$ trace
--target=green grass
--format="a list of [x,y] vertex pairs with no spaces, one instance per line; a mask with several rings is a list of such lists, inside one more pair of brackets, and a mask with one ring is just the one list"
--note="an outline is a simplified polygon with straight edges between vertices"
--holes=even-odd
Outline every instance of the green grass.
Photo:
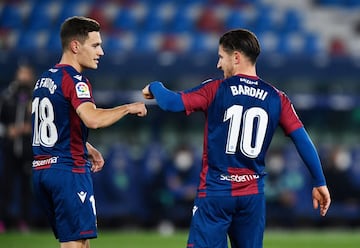
[[[316,230],[296,231],[272,230],[267,230],[265,234],[264,248],[344,248],[358,248],[360,243],[360,230],[349,231],[341,230],[328,230],[320,231]],[[98,239],[91,240],[91,248],[114,248],[118,247],[123,248],[186,248],[186,243],[187,235],[186,231],[182,232],[177,232],[173,235],[167,236],[162,236],[156,232],[134,231],[100,231]],[[4,234],[0,234],[0,248],[56,248],[60,246],[50,231],[34,231],[27,234],[22,234],[14,231]]]

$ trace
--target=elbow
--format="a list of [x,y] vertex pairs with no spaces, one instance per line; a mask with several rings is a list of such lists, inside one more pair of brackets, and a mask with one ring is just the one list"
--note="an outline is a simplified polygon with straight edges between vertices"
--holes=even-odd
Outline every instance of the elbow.
[[168,105],[159,105],[159,106],[162,110],[172,112],[171,106],[170,108]]
[[95,119],[88,119],[83,121],[86,127],[90,129],[98,129],[102,127],[100,122]]
[[182,103],[180,103],[176,101],[169,101],[167,102],[158,102],[159,107],[163,110],[169,112],[179,112],[184,110],[183,107]]

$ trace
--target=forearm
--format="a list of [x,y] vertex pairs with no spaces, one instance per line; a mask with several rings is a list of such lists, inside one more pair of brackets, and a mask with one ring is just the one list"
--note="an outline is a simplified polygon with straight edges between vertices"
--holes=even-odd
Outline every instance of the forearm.
[[83,104],[77,110],[78,114],[84,123],[88,128],[94,129],[103,128],[111,125],[129,113],[129,111],[126,105],[124,105],[116,107],[109,109],[96,108],[96,106],[91,107],[87,106],[84,106],[88,104]]
[[151,93],[152,93],[158,104],[160,108],[166,111],[176,112],[180,112],[185,110],[185,108],[181,98],[181,94],[177,92],[172,91],[165,88],[163,84],[159,82],[154,82],[149,85],[149,89]]
[[94,114],[93,119],[96,119],[95,128],[102,128],[107,127],[114,124],[114,123],[118,121],[130,113],[130,112],[129,108],[127,104],[107,109],[99,108],[97,108]]
[[294,143],[296,147],[298,152],[308,169],[313,178],[315,187],[326,185],[326,183],[321,164],[318,154],[315,147],[304,128],[300,128],[291,133],[290,136]]
[[77,109],[77,113],[81,119],[88,128],[94,129],[101,128],[109,126],[113,124],[128,114],[136,114],[139,116],[145,116],[147,111],[146,110],[144,103],[138,102],[123,105],[107,109],[98,108],[92,103],[88,102],[80,105]]

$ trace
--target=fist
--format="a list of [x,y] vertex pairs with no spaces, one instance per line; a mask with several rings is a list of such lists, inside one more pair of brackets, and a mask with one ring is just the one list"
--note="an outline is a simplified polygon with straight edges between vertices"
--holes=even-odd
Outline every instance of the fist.
[[142,90],[143,97],[146,99],[154,99],[154,97],[152,93],[150,92],[149,88],[149,84],[145,86]]

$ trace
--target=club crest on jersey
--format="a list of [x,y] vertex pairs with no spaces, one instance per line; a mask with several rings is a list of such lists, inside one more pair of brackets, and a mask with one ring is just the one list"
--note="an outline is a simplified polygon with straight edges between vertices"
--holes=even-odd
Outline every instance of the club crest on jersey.
[[90,98],[91,96],[90,97],[90,92],[89,88],[87,84],[83,82],[78,82],[75,87],[76,89],[77,97],[80,98]]

